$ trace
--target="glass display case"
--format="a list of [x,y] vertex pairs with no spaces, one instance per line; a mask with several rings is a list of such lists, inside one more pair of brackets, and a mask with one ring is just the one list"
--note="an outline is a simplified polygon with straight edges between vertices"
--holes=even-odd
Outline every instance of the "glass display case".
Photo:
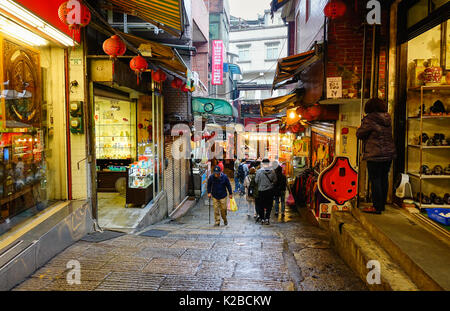
[[155,162],[154,155],[152,151],[153,145],[149,140],[145,141],[141,141],[138,145],[138,149],[139,153],[137,161],[131,164],[128,170],[128,175],[126,197],[126,207],[135,206],[139,206],[144,207],[153,197],[154,172]]
[[133,102],[115,100],[96,96],[95,101],[95,121],[96,149],[97,159],[131,159],[135,158],[136,150],[136,109]]

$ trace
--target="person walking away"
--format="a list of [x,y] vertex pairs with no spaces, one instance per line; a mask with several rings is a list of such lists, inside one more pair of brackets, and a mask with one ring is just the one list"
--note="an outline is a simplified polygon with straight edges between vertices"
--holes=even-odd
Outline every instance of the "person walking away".
[[252,213],[256,219],[257,215],[255,209],[255,199],[257,196],[257,188],[255,180],[256,174],[256,169],[252,167],[251,169],[250,167],[249,173],[246,177],[244,181],[245,196],[247,203],[248,207],[248,211],[247,216],[250,217]]
[[215,220],[215,226],[220,226],[220,218],[221,216],[225,227],[228,223],[227,218],[227,190],[231,200],[232,196],[232,191],[231,184],[227,176],[222,172],[220,167],[216,166],[213,171],[213,174],[209,177],[207,187],[208,197],[213,199],[213,203]]
[[365,106],[365,111],[366,115],[363,119],[361,125],[357,130],[356,135],[363,143],[363,160],[367,160],[367,165],[368,175],[371,186],[373,206],[363,209],[364,212],[370,213],[381,214],[385,209],[388,191],[388,176],[392,161],[396,156],[395,144],[393,140],[391,116],[387,112],[387,105],[382,99],[374,98],[368,101]]
[[244,195],[245,190],[244,186],[244,182],[246,177],[248,173],[248,169],[245,162],[245,159],[241,160],[239,165],[238,168],[238,172],[237,176],[239,185],[239,189],[238,189],[242,196],[243,195]]
[[265,158],[262,162],[261,168],[257,172],[255,178],[256,183],[258,188],[258,194],[256,206],[257,208],[258,217],[256,221],[261,221],[261,224],[270,224],[270,216],[272,208],[273,202],[273,192],[274,186],[277,181],[276,175],[273,169],[271,168],[269,159]]
[[281,203],[281,216],[284,217],[285,215],[285,197],[287,186],[287,179],[285,175],[283,174],[283,170],[281,166],[279,164],[275,170],[275,175],[276,173],[277,180],[276,184],[274,188],[275,212],[275,217],[278,217],[279,213],[279,206]]
[[235,161],[234,162],[234,176],[235,188],[234,192],[238,192],[240,188],[238,177],[238,167],[239,169],[240,162],[237,158],[237,156],[234,156]]

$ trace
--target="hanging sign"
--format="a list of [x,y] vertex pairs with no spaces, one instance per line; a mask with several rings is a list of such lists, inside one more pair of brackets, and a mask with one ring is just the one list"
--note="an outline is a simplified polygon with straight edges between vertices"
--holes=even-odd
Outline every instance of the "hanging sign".
[[327,80],[327,98],[342,98],[342,77],[328,77]]
[[223,66],[224,52],[224,48],[223,41],[221,40],[214,40],[212,44],[212,85],[222,85],[223,83]]

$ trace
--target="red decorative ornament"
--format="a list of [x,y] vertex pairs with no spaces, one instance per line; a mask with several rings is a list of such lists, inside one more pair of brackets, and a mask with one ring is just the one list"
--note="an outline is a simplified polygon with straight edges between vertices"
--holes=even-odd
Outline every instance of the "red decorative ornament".
[[326,6],[325,5],[324,12],[325,16],[333,20],[334,19],[344,16],[344,15],[346,11],[346,4],[339,0],[330,0]]
[[143,72],[148,69],[148,64],[144,57],[143,57],[140,55],[139,55],[135,57],[130,61],[130,68],[136,73],[137,77],[137,83],[139,86],[139,79],[142,73]]
[[188,85],[184,84],[183,85],[181,88],[182,91],[186,93],[190,91],[189,87],[188,89],[187,86]]
[[303,111],[302,118],[303,119],[304,119],[308,121],[312,121],[313,119],[313,118],[310,112],[310,109],[306,109]]
[[111,59],[113,59],[113,74],[114,76],[115,68],[115,60],[116,60],[118,56],[122,56],[125,54],[126,50],[126,46],[124,42],[122,41],[118,35],[113,35],[108,39],[104,41],[103,45],[103,49],[106,54],[110,56]]
[[180,79],[175,77],[173,81],[171,83],[171,87],[176,89],[180,89],[182,87],[183,83],[184,82]]
[[152,77],[153,81],[157,82],[158,83],[164,82],[167,78],[167,75],[160,69],[156,70],[158,71],[153,71],[152,73]]
[[72,34],[72,38],[74,41],[75,35],[79,33],[81,28],[86,26],[90,23],[91,19],[91,14],[88,8],[77,0],[73,0],[64,2],[60,5],[58,11],[58,15],[61,21],[67,25],[68,25],[70,30]]

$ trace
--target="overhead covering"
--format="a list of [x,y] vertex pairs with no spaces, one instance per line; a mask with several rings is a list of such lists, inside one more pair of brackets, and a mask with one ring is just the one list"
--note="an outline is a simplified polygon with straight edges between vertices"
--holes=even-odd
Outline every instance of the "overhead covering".
[[151,53],[151,61],[160,66],[184,78],[188,78],[187,77],[188,68],[184,65],[183,61],[179,58],[178,54],[174,52],[173,48],[153,41],[147,40],[130,34],[122,33],[121,34],[127,41],[136,46],[141,47],[145,46],[147,51],[149,46]]
[[278,97],[267,99],[261,101],[261,117],[270,116],[276,114],[289,107],[294,107],[300,104],[303,95],[301,91],[296,92],[296,93]]
[[125,13],[139,17],[139,18],[156,26],[175,36],[180,36],[183,32],[183,19],[182,0],[107,0],[111,3],[119,10]]
[[240,67],[236,64],[228,63],[224,63],[224,72],[230,72],[232,74],[238,74],[242,75],[242,73]]
[[286,4],[292,0],[272,0],[271,5],[271,12],[272,18],[273,18],[274,11],[275,12]]
[[279,60],[277,66],[272,88],[277,89],[283,85],[291,83],[296,81],[291,81],[287,83],[281,83],[293,78],[302,71],[308,66],[321,58],[318,55],[318,48],[307,52],[286,57]]
[[236,109],[228,102],[226,100],[213,98],[193,97],[192,100],[192,108],[194,113],[205,114],[210,114],[224,116],[238,117],[238,113]]

